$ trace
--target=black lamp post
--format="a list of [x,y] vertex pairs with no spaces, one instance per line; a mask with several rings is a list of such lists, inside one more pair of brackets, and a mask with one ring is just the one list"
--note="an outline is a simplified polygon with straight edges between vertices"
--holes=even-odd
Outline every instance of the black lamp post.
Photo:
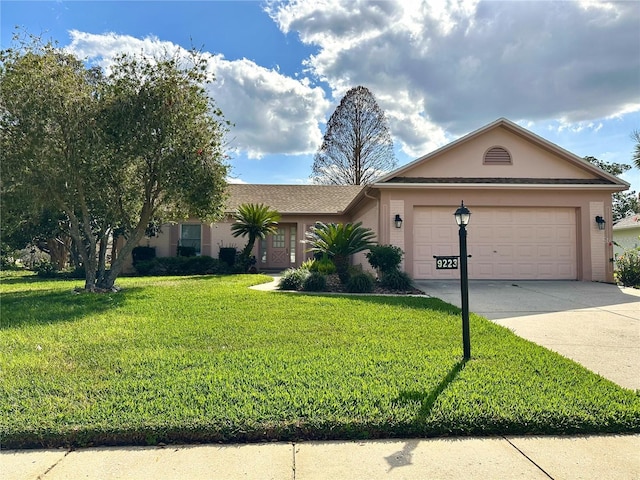
[[459,229],[460,257],[461,281],[462,319],[463,347],[463,357],[465,361],[469,360],[471,356],[469,318],[468,289],[468,282],[467,243],[466,239],[467,235],[466,226],[469,222],[471,214],[462,201],[460,206],[454,214]]

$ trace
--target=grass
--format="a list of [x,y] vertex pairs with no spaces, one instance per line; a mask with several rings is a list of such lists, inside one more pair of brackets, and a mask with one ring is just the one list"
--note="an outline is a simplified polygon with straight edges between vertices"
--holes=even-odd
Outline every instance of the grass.
[[5,277],[1,279],[0,392],[0,434],[3,448],[195,442],[232,442],[307,439],[347,439],[460,435],[600,433],[640,432],[640,396],[592,373],[568,359],[533,344],[479,316],[471,316],[472,361],[461,362],[461,330],[459,309],[436,299],[408,297],[344,296],[314,296],[250,290],[246,287],[268,278],[247,275],[226,277],[190,277],[122,278],[120,294],[74,294],[78,281],[40,281],[33,277]]

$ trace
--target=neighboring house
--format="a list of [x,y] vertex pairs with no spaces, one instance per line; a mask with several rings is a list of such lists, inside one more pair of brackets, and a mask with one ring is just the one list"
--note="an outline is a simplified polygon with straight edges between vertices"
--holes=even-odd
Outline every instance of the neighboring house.
[[617,221],[613,227],[614,253],[616,257],[626,250],[640,247],[640,214],[633,214]]
[[[376,231],[378,243],[398,245],[405,253],[402,268],[414,279],[457,279],[460,272],[453,270],[436,270],[433,255],[458,255],[458,230],[453,214],[462,200],[472,213],[468,228],[469,274],[471,279],[561,279],[613,282],[611,193],[629,189],[629,184],[506,119],[500,119],[390,173],[368,187],[303,185],[229,185],[228,218],[216,224],[202,225],[196,220],[165,227],[163,234],[148,241],[157,248],[157,256],[175,256],[178,243],[196,246],[200,254],[217,257],[219,246],[243,247],[247,240],[230,236],[231,214],[241,203],[263,203],[281,212],[280,231],[256,245],[255,252],[259,268],[280,269],[300,265],[309,255],[301,242],[305,232],[316,222],[359,222]],[[363,254],[357,254],[353,262],[368,266]],[[399,229],[394,221],[398,215],[403,221]],[[600,229],[595,217],[601,217],[605,222]]]

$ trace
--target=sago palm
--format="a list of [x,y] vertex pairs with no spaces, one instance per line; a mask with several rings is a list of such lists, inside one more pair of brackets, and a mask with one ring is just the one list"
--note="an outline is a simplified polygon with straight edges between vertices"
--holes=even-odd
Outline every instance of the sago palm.
[[369,249],[374,243],[375,233],[370,229],[362,226],[362,222],[342,224],[331,223],[327,224],[319,222],[306,233],[306,243],[310,246],[309,251],[317,253],[327,254],[333,261],[342,282],[348,281],[348,273],[349,257],[354,254]]
[[233,215],[235,222],[231,227],[231,232],[234,237],[248,237],[248,242],[241,254],[246,258],[249,257],[254,247],[257,238],[264,239],[266,235],[276,233],[280,216],[278,212],[263,204],[241,204]]

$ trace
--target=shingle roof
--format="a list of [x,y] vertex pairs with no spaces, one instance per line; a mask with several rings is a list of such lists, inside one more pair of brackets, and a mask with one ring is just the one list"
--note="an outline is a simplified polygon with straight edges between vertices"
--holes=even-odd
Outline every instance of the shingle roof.
[[277,185],[255,184],[228,184],[228,191],[230,195],[226,210],[233,213],[240,204],[251,203],[258,204],[262,203],[283,214],[342,214],[364,186],[303,185]]
[[438,183],[491,184],[556,184],[561,185],[565,184],[578,185],[601,185],[599,184],[608,185],[613,184],[613,182],[603,178],[582,179],[564,178],[502,178],[498,177],[488,178],[480,177],[476,178],[460,177],[394,177],[386,181],[386,183],[417,183],[434,184]]
[[613,229],[615,230],[632,228],[636,228],[640,227],[640,214],[634,214],[621,219],[614,224]]

